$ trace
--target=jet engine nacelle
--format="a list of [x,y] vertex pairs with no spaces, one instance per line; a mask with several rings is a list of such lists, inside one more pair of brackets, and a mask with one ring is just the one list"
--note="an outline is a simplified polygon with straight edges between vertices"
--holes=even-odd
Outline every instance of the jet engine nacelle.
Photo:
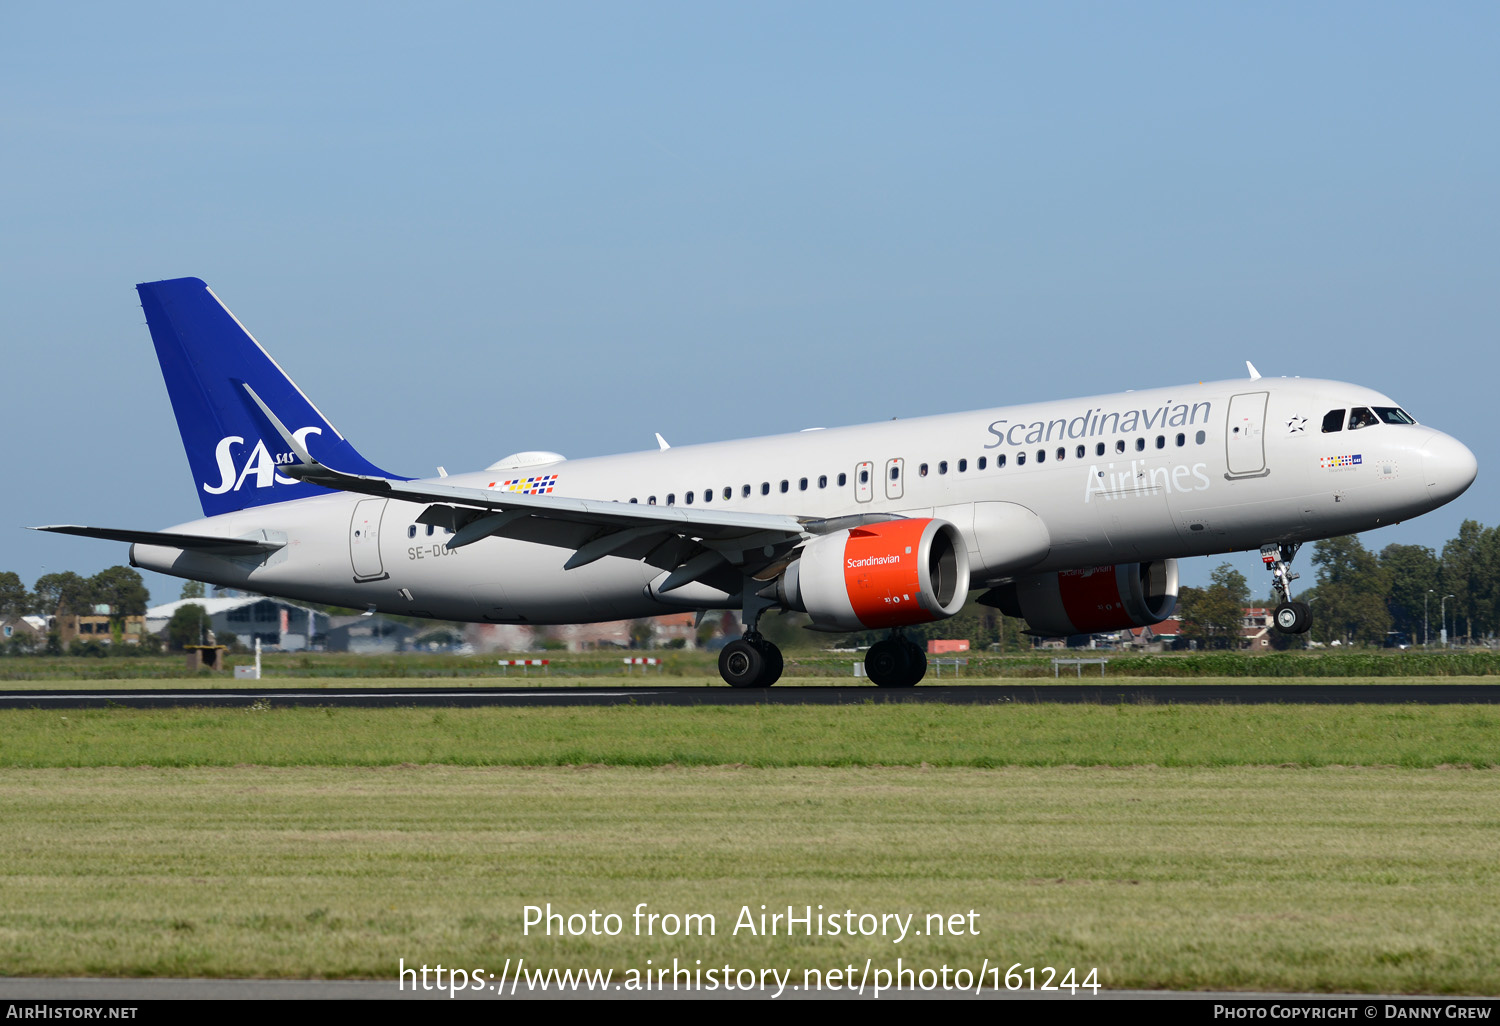
[[952,616],[962,608],[969,588],[970,572],[965,543],[955,524],[937,519],[903,519],[876,523],[813,538],[803,547],[800,558],[790,565],[778,583],[777,597],[785,607],[809,613],[814,630],[849,631],[914,625]]
[[1151,562],[1123,564],[1018,578],[988,593],[982,601],[996,606],[1008,615],[1025,618],[1032,633],[1054,636],[1094,633],[1155,624],[1169,617],[1175,609],[1179,586],[1178,568],[1175,558]]

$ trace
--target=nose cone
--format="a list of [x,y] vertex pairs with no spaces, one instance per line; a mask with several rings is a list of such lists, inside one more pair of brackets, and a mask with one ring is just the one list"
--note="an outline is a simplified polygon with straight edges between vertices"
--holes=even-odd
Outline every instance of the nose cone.
[[1421,446],[1428,500],[1433,508],[1449,502],[1464,492],[1473,482],[1477,474],[1477,461],[1473,453],[1461,442],[1440,432],[1434,432]]

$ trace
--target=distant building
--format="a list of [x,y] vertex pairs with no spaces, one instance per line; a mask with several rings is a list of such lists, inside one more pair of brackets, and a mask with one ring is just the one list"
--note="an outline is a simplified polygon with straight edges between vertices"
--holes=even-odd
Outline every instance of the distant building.
[[[66,646],[75,640],[96,641],[106,644],[112,643],[113,639],[108,605],[93,606],[87,613],[77,614],[61,610],[52,618],[53,627],[57,630],[62,644]],[[123,617],[122,643],[133,645],[138,644],[142,635],[147,628],[145,616],[135,615]]]
[[284,651],[301,651],[323,643],[328,621],[328,614],[283,600],[251,595],[178,600],[148,609],[145,620],[147,629],[156,634],[163,634],[173,615],[183,606],[196,604],[204,607],[210,618],[211,628],[218,638],[232,632],[241,643],[248,645],[258,638],[264,647]]
[[0,618],[0,643],[8,644],[16,638],[29,639],[36,645],[40,645],[44,640],[47,632],[45,619],[40,617],[8,616]]
[[1174,649],[1183,646],[1182,630],[1184,622],[1178,617],[1173,617],[1158,623],[1128,630],[1129,647],[1148,652],[1160,652]]
[[1263,607],[1244,608],[1244,621],[1240,631],[1240,647],[1254,651],[1269,650],[1271,646],[1271,636],[1273,611]]
[[[515,652],[535,650],[544,639],[561,642],[571,652],[616,648],[627,649],[632,645],[631,628],[634,620],[621,620],[587,624],[534,627],[527,625],[499,624],[472,624],[467,627],[465,637],[477,652]],[[680,638],[683,648],[697,648],[696,613],[684,612],[648,618],[653,630],[649,648],[662,648]],[[708,615],[716,622],[722,618],[722,612],[714,611]]]
[[360,615],[329,617],[326,638],[326,649],[331,652],[345,652],[357,654],[383,654],[403,652],[412,648],[413,639],[420,633],[419,629],[404,623],[376,615]]

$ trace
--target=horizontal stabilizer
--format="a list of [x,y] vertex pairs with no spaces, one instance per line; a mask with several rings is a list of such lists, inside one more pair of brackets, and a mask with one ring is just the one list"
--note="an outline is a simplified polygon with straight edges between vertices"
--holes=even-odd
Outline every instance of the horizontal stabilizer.
[[154,545],[202,552],[207,554],[225,556],[241,556],[262,555],[277,551],[284,547],[285,543],[253,539],[242,539],[163,532],[142,531],[69,525],[50,525],[31,529],[134,544]]

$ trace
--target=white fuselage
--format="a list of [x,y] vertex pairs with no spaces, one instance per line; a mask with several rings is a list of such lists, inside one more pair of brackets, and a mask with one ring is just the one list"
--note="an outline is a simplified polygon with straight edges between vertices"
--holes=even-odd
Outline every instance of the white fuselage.
[[[487,470],[444,478],[442,484],[492,489],[549,487],[558,496],[828,518],[875,512],[944,519],[956,524],[968,544],[973,588],[1023,574],[1251,549],[1273,542],[1304,542],[1388,525],[1438,507],[1464,490],[1475,475],[1474,457],[1461,443],[1424,425],[1387,423],[1328,433],[1321,429],[1326,412],[1340,408],[1397,406],[1383,395],[1355,385],[1304,379],[1256,379],[1210,383],[618,455]],[[587,527],[527,520],[509,532],[450,551],[445,530],[417,522],[427,504],[332,492],[187,523],[173,530],[188,534],[266,538],[287,543],[269,558],[237,560],[142,543],[131,549],[134,564],[165,573],[292,598],[456,620],[556,624],[621,619],[738,604],[730,592],[697,584],[659,596],[654,591],[671,560],[627,551],[566,571],[563,563],[590,537]],[[257,487],[256,475],[240,474],[240,488]]]

